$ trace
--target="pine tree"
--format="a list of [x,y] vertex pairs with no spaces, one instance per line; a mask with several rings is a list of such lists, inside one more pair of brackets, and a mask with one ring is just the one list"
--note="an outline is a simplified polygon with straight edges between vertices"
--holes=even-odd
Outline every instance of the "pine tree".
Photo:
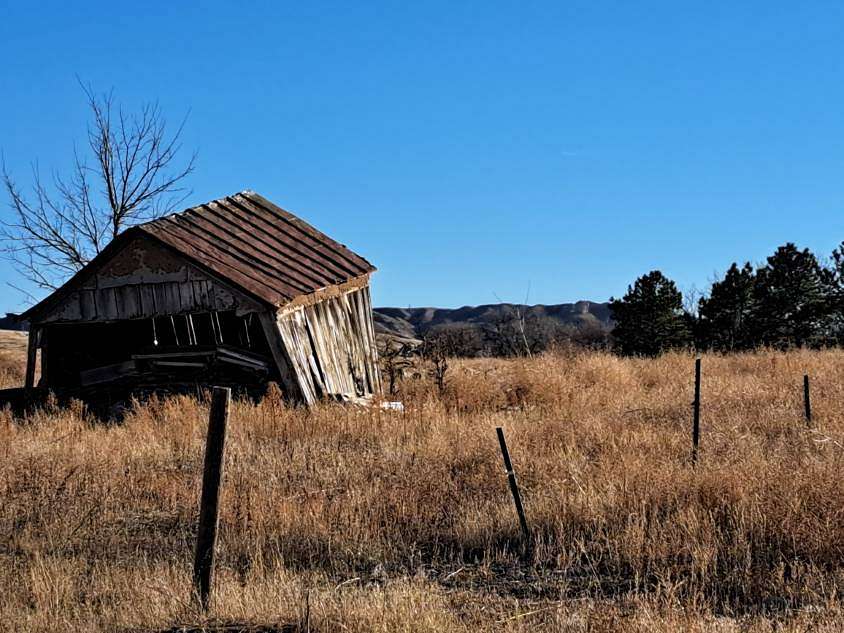
[[831,344],[844,345],[844,241],[833,251],[830,265],[827,271],[828,279],[828,307],[831,335]]
[[780,348],[792,347],[821,346],[830,340],[832,322],[829,303],[830,287],[829,273],[821,267],[816,258],[808,249],[800,250],[792,243],[786,243],[767,259],[767,264],[757,270],[754,286],[754,307],[752,319],[751,335],[755,343]]
[[655,356],[669,349],[688,347],[692,341],[687,316],[683,309],[682,296],[673,281],[667,278],[659,271],[653,271],[636,280],[622,299],[610,299],[610,307],[615,325],[613,336],[617,350],[624,355]]
[[752,325],[755,303],[754,291],[755,275],[753,268],[749,262],[740,268],[734,262],[722,279],[713,284],[709,297],[701,299],[699,303],[699,328],[702,346],[725,351],[753,348]]

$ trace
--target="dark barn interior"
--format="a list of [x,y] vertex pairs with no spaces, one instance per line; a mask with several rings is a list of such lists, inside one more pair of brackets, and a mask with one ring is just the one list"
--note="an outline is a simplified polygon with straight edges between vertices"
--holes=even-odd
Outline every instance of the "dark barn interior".
[[252,314],[239,317],[231,310],[102,323],[55,324],[46,326],[42,332],[42,381],[56,389],[86,389],[92,392],[107,385],[116,388],[123,386],[136,390],[151,389],[165,384],[173,391],[191,389],[197,384],[242,385],[261,392],[269,380],[278,381],[279,377],[272,361],[272,354],[258,319]]

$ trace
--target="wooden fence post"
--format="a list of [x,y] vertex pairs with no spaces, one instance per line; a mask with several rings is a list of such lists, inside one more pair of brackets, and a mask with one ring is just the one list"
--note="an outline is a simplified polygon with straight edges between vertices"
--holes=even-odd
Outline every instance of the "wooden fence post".
[[809,375],[805,374],[803,378],[804,406],[805,415],[806,421],[808,426],[811,426],[812,420],[811,404],[810,395],[810,382]]
[[695,364],[695,391],[694,400],[692,404],[693,408],[692,452],[692,463],[697,464],[700,433],[700,395],[701,373],[701,359],[696,357]]
[[223,467],[226,428],[232,391],[228,388],[214,387],[210,413],[205,456],[193,579],[196,592],[203,610],[208,609],[210,599],[219,513],[219,505],[220,491]]
[[525,541],[525,547],[529,549],[531,545],[531,538],[516,479],[503,431],[502,427],[496,427],[497,434],[511,491],[518,516],[521,528]]

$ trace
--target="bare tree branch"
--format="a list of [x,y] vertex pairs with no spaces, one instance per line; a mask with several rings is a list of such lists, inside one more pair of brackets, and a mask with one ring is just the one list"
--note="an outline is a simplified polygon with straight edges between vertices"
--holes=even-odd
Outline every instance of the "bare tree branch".
[[173,212],[191,192],[182,185],[195,168],[196,154],[192,154],[185,165],[176,163],[187,115],[172,134],[168,135],[165,119],[157,103],[145,104],[137,114],[128,115],[115,102],[112,92],[97,95],[92,88],[79,81],[91,112],[85,156],[74,146],[74,162],[66,178],[54,172],[49,186],[42,180],[38,166],[34,166],[30,190],[26,196],[2,162],[2,178],[13,214],[11,220],[0,223],[0,252],[24,278],[44,290],[53,290],[98,254],[108,242],[130,226]]

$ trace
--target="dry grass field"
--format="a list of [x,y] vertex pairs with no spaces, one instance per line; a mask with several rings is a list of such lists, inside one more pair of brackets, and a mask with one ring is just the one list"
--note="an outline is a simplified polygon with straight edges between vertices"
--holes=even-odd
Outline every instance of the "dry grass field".
[[25,366],[27,347],[27,334],[23,332],[0,330],[0,389],[8,387],[22,386],[24,381]]
[[[172,631],[242,622],[267,631],[680,631],[837,631],[844,628],[844,352],[824,351],[704,357],[701,455],[696,469],[689,462],[693,358],[679,353],[654,360],[623,360],[606,354],[551,354],[527,360],[454,361],[442,394],[426,376],[401,384],[405,413],[325,404],[310,411],[286,408],[272,395],[259,406],[239,401],[233,406],[227,449],[216,591],[209,615],[198,614],[190,595],[192,557],[208,403],[185,398],[152,402],[137,408],[118,426],[88,421],[81,409],[44,411],[22,420],[0,413],[0,618],[6,631]],[[493,429],[504,426],[536,543],[529,560],[520,560],[518,527]],[[804,371],[812,376],[816,428],[808,430],[803,419],[801,385]],[[21,371],[6,369],[5,386]]]

